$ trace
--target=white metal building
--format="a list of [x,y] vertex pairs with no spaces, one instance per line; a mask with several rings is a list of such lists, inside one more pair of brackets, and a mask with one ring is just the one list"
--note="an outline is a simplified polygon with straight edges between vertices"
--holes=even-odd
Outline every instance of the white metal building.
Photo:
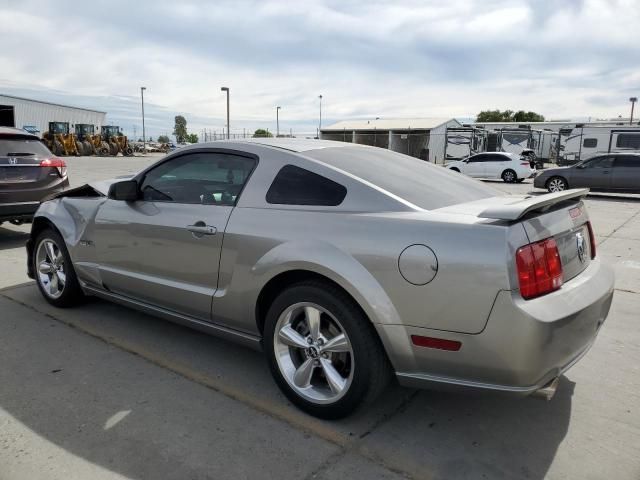
[[354,120],[342,121],[321,129],[319,138],[375,146],[406,154],[435,163],[443,163],[444,157],[445,136],[447,127],[460,127],[461,125],[457,120],[444,118],[417,118],[379,119],[372,120]]
[[35,130],[40,137],[47,130],[49,122],[68,122],[72,132],[76,123],[93,124],[99,129],[102,125],[106,125],[106,112],[98,111],[35,100],[0,94],[0,126],[8,126],[26,129],[30,131]]

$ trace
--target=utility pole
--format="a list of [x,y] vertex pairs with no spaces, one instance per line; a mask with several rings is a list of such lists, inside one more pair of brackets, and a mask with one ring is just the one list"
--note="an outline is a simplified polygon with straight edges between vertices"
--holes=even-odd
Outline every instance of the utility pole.
[[632,97],[629,100],[631,103],[630,125],[634,124],[633,123],[634,107],[634,106],[638,99],[636,98],[638,97]]
[[143,154],[146,154],[146,138],[145,125],[144,104],[144,92],[146,89],[146,87],[140,87],[141,89],[141,97],[142,113],[142,117],[143,139]]
[[225,91],[226,93],[227,107],[227,126],[226,124],[227,132],[227,139],[231,138],[230,137],[230,107],[229,98],[230,92],[228,87],[221,87],[221,91]]
[[279,111],[281,108],[282,107],[278,106],[276,108],[277,127],[277,132],[276,137],[279,137]]
[[323,97],[321,93],[318,97],[319,99],[319,122],[318,135],[317,135],[319,140],[320,138],[320,133],[322,126],[322,99]]

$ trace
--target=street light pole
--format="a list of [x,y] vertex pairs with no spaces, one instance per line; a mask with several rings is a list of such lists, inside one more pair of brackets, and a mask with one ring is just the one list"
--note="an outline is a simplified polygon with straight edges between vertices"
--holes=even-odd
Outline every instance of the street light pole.
[[321,93],[318,97],[319,99],[319,121],[318,136],[318,140],[320,137],[320,132],[322,125],[322,99],[323,97]]
[[279,110],[282,108],[279,106],[277,106],[276,109],[277,128],[277,132],[276,137],[279,137]]
[[145,125],[144,104],[144,92],[146,89],[146,87],[140,87],[141,91],[141,99],[142,113],[143,143],[143,154],[146,154],[146,136]]
[[632,97],[629,99],[631,103],[630,126],[631,125],[633,124],[634,106],[638,99],[636,98],[638,97]]
[[231,138],[230,137],[230,109],[229,98],[230,92],[228,87],[221,87],[221,91],[225,91],[226,92],[227,102],[227,139]]

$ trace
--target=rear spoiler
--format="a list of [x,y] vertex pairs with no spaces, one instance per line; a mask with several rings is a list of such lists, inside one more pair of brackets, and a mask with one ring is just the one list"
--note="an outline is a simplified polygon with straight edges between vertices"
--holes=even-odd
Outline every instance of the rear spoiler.
[[520,219],[528,213],[536,211],[543,212],[551,208],[552,206],[561,202],[573,199],[578,200],[583,198],[589,193],[589,189],[573,189],[564,191],[537,196],[529,197],[515,201],[510,204],[492,206],[482,211],[477,217],[513,221]]

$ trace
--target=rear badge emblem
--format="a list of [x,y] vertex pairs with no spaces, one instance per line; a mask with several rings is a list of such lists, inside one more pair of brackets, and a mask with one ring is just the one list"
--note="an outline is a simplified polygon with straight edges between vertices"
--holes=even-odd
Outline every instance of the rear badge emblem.
[[12,165],[16,165],[18,163],[18,159],[16,158],[9,158],[8,162]]
[[584,263],[586,259],[585,252],[585,240],[583,234],[579,232],[579,233],[576,234],[576,238],[577,248],[578,257],[581,263]]

